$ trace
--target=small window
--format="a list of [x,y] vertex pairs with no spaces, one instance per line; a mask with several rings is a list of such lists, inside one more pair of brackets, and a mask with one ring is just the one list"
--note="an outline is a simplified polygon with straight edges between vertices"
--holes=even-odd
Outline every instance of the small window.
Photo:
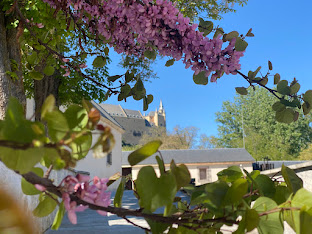
[[200,180],[206,180],[207,178],[207,172],[206,168],[200,168],[199,171]]
[[107,159],[107,163],[108,165],[112,165],[112,152],[110,152],[109,154],[108,152]]

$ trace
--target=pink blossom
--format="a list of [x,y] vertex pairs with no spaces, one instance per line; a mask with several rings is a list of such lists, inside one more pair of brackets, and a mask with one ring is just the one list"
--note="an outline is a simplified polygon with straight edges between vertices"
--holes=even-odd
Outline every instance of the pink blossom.
[[[196,31],[198,24],[189,25],[189,18],[184,17],[178,10],[172,2],[167,0],[136,0],[124,1],[122,0],[91,2],[83,0],[43,0],[55,8],[59,8],[76,16],[88,28],[90,32],[99,34],[107,40],[109,45],[113,47],[117,53],[131,54],[140,57],[144,56],[144,52],[155,48],[160,55],[169,56],[177,60],[184,57],[183,62],[195,72],[205,71],[205,74],[210,74],[213,82],[224,72],[227,74],[236,74],[236,70],[240,69],[239,59],[243,56],[243,52],[239,52],[235,50],[235,42],[234,38],[226,47],[221,39],[221,33],[218,37],[211,39],[204,37],[202,32]],[[66,75],[70,75],[67,71]]]
[[[59,186],[62,186],[62,197],[64,204],[65,208],[68,213],[68,217],[72,224],[77,224],[77,219],[76,212],[83,211],[89,206],[77,206],[76,201],[71,201],[70,194],[75,194],[79,198],[87,203],[94,204],[98,206],[105,207],[109,206],[111,202],[110,198],[111,194],[110,192],[106,192],[108,179],[102,178],[94,177],[92,181],[90,181],[90,177],[85,175],[78,174],[76,177],[71,176],[67,176],[62,182]],[[105,215],[108,214],[104,211],[98,210],[99,215]]]

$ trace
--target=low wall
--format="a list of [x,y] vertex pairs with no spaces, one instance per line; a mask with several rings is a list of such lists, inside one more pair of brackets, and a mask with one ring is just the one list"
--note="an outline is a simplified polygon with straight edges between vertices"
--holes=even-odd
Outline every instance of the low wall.
[[[32,215],[31,211],[38,205],[38,195],[32,196],[28,196],[24,194],[21,189],[21,176],[17,174],[13,171],[9,169],[0,161],[0,184],[1,188],[8,192],[18,202],[25,208],[26,215]],[[34,225],[37,227],[38,233],[42,233],[52,225],[56,211],[56,210],[48,216],[42,218],[34,217]],[[54,184],[60,183],[63,178],[68,175],[74,175],[75,173],[71,171],[65,170],[58,171],[51,171],[50,178],[54,180]]]

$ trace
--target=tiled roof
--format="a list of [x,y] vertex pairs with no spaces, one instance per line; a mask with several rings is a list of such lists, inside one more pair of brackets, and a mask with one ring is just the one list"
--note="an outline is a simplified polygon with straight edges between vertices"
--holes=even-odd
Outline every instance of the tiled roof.
[[124,109],[125,113],[126,111],[127,117],[132,118],[138,118],[142,119],[141,113],[138,111],[134,110]]
[[[254,158],[243,148],[226,148],[222,149],[216,149],[194,150],[191,149],[187,150],[162,150],[160,151],[164,160],[165,164],[169,164],[173,158],[176,163],[182,163],[186,164],[191,163],[213,163],[220,162],[218,163],[229,162],[255,162]],[[157,164],[155,157],[158,153],[150,157],[139,163],[139,164],[144,165]],[[123,151],[122,154],[122,166],[129,165],[127,158],[131,151]]]
[[99,104],[102,108],[112,116],[116,116],[127,117],[123,111],[121,107],[122,106],[117,105],[107,104]]

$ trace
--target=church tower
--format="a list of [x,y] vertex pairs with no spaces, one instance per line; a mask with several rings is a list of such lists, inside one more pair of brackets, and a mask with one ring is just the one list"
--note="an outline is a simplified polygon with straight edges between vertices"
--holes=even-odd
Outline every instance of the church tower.
[[155,108],[157,109],[155,111],[151,111],[146,117],[144,114],[143,118],[147,120],[151,125],[151,126],[164,127],[166,128],[166,116],[164,107],[162,101],[160,101],[159,109]]
[[159,110],[155,112],[155,115],[157,115],[157,117],[155,116],[157,121],[154,122],[156,122],[155,125],[158,126],[167,128],[166,127],[166,117],[165,110],[161,99],[160,101]]

